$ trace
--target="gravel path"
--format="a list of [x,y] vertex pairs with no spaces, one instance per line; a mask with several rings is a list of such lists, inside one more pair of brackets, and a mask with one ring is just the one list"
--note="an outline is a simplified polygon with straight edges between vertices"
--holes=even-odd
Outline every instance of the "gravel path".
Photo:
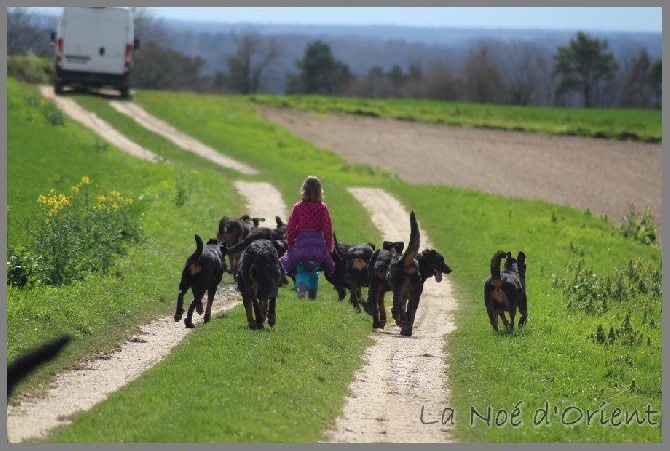
[[[426,412],[425,418],[442,412],[449,404],[449,386],[447,369],[445,363],[444,339],[446,335],[455,329],[453,314],[457,305],[448,277],[438,283],[432,278],[426,282],[415,321],[413,337],[401,337],[399,328],[391,320],[385,328],[374,334],[375,343],[365,351],[366,364],[358,371],[350,387],[351,395],[346,398],[343,414],[336,419],[336,429],[327,432],[330,442],[355,443],[389,442],[394,443],[439,443],[452,441],[448,426],[440,423],[427,424],[421,421],[422,409]],[[351,188],[350,191],[370,213],[374,223],[382,232],[384,240],[408,242],[410,232],[409,213],[398,201],[381,190],[368,188]],[[432,247],[425,232],[421,230],[421,249]],[[396,218],[408,218],[405,222],[399,223]],[[387,293],[387,307],[392,300]]]

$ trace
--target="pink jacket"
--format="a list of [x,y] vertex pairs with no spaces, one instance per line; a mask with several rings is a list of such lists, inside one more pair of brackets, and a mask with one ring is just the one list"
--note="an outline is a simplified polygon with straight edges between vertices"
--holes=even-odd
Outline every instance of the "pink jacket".
[[296,234],[300,232],[317,230],[321,232],[326,243],[327,249],[330,253],[334,251],[334,244],[331,218],[326,204],[322,202],[302,201],[297,201],[293,207],[287,222],[286,237],[288,248],[292,248],[295,243]]

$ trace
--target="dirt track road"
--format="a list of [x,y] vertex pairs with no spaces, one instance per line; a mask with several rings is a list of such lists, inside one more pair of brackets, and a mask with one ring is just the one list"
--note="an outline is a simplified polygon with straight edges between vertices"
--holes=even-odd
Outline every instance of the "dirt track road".
[[549,136],[539,134],[445,126],[380,119],[337,115],[326,116],[286,109],[260,108],[261,112],[267,119],[282,125],[320,147],[332,150],[347,160],[382,167],[413,183],[429,184],[438,183],[477,189],[506,196],[541,200],[591,211],[596,216],[604,215],[616,222],[622,218],[629,204],[634,204],[639,213],[645,205],[651,208],[661,237],[662,217],[662,145],[584,138]]
[[[451,313],[457,306],[447,276],[439,285],[430,279],[426,284],[416,321],[414,337],[400,337],[398,328],[391,324],[385,331],[373,332],[377,342],[365,352],[366,363],[357,374],[345,403],[343,415],[337,419],[336,428],[327,433],[331,442],[416,442],[433,443],[450,441],[448,430],[436,425],[422,425],[420,421],[421,407],[433,413],[448,404],[448,379],[444,362],[443,337],[455,327]],[[190,331],[168,316],[143,327],[140,335],[129,340],[113,353],[85,364],[84,369],[60,375],[45,398],[24,400],[20,405],[7,407],[8,438],[11,444],[42,435],[58,425],[68,423],[68,417],[75,412],[88,409],[105,399],[109,393],[122,387],[163,358]],[[351,192],[369,211],[373,220],[386,239],[407,241],[409,235],[409,213],[394,199],[379,190],[351,188]],[[271,185],[263,182],[234,181],[234,186],[246,200],[249,213],[255,216],[271,217],[278,215],[286,218],[288,211],[280,193]],[[155,161],[154,155],[136,151],[134,144],[120,141],[115,131],[98,120],[90,121],[91,114],[80,108],[70,99],[60,97],[55,99],[66,113],[92,129],[121,149],[139,157]],[[163,129],[158,122],[135,107],[125,107],[123,112],[139,121],[151,121],[154,131],[168,135],[176,142],[193,142],[192,138],[181,135],[170,127]],[[212,310],[216,312],[238,305],[239,301],[230,286],[221,286]],[[393,212],[392,217],[408,217],[406,228],[388,219],[389,207]],[[422,231],[422,248],[431,245]]]

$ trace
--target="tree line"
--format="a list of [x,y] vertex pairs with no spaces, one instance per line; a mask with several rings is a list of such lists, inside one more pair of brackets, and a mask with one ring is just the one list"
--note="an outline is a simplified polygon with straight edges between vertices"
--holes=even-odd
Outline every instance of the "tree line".
[[[427,64],[413,63],[404,68],[398,64],[387,70],[375,65],[363,74],[354,74],[347,64],[334,56],[330,45],[321,39],[308,42],[302,56],[284,76],[283,92],[290,94],[312,94],[374,98],[421,98],[438,100],[520,105],[571,105],[589,107],[615,107],[660,108],[662,101],[662,59],[652,60],[644,47],[621,61],[617,61],[605,40],[596,39],[580,31],[565,45],[557,47],[549,60],[538,45],[528,42],[514,44],[496,41],[482,41],[469,50],[462,65],[458,67],[437,61]],[[135,88],[242,94],[271,93],[271,81],[281,69],[285,53],[276,37],[262,35],[253,29],[231,33],[230,37],[234,50],[224,56],[226,70],[218,70],[208,75],[202,74],[206,61],[202,57],[186,55],[170,47],[168,31],[143,8],[135,8],[135,31],[143,47],[136,53],[133,79]],[[53,49],[48,42],[48,24],[24,8],[8,9],[7,55],[19,55],[31,52],[39,56],[52,57]]]

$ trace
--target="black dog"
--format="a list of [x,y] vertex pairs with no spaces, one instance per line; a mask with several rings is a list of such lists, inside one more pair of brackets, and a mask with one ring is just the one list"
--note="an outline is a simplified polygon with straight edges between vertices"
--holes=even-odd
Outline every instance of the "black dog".
[[281,268],[276,248],[270,240],[260,239],[254,241],[242,252],[236,278],[238,290],[241,294],[246,312],[248,327],[252,329],[263,329],[266,318],[270,327],[276,324],[276,301],[279,286],[287,284],[286,277]]
[[368,262],[368,299],[364,307],[366,312],[373,317],[373,328],[384,328],[386,324],[386,320],[385,293],[391,290],[387,276],[392,262],[398,259],[404,248],[404,242],[383,241],[382,249],[375,250]]
[[194,298],[188,310],[184,323],[187,328],[195,327],[192,321],[193,310],[197,310],[198,314],[203,314],[203,309],[202,299],[206,291],[208,296],[207,304],[203,320],[206,324],[211,319],[211,308],[217,288],[223,277],[224,266],[225,246],[221,245],[216,239],[211,239],[207,242],[207,246],[203,248],[203,243],[200,237],[195,234],[196,249],[187,259],[182,272],[174,321],[180,321],[184,312],[183,306],[184,296],[190,287],[192,291]]
[[391,263],[388,277],[393,295],[393,306],[392,313],[397,324],[401,329],[401,336],[412,336],[416,312],[418,308],[425,281],[430,277],[435,277],[439,283],[442,279],[442,273],[450,274],[451,270],[444,261],[444,257],[437,251],[430,249],[425,250],[419,253],[420,233],[414,210],[410,214],[410,238],[407,248],[401,258]]
[[354,307],[360,310],[360,302],[365,303],[361,295],[360,286],[368,287],[368,282],[367,265],[370,258],[375,249],[375,245],[371,243],[347,244],[339,242],[335,234],[333,234],[335,248],[331,255],[335,264],[335,271],[330,275],[326,275],[326,280],[333,285],[338,294],[338,300],[343,300],[346,296],[346,289],[351,290],[350,301]]
[[[525,287],[526,257],[523,252],[519,252],[516,259],[512,258],[511,253],[499,250],[492,256],[490,267],[490,276],[484,281],[484,299],[487,312],[491,325],[496,333],[498,329],[498,318],[502,319],[503,323],[507,330],[513,330],[516,312],[518,308],[521,314],[518,326],[522,327],[527,321],[527,300]],[[504,269],[501,273],[500,267],[502,258],[506,259]],[[506,310],[510,316],[509,322],[505,315]]]
[[346,261],[345,257],[349,249],[352,245],[339,242],[337,239],[335,232],[333,235],[334,241],[334,251],[330,253],[335,265],[335,269],[331,275],[326,274],[325,277],[328,282],[331,283],[338,294],[338,300],[342,301],[346,296],[346,290],[351,288],[347,276]]
[[[235,219],[225,216],[220,219],[218,229],[217,236],[217,240],[227,243],[228,246],[233,246],[241,242],[258,224],[262,218],[252,218],[247,215],[243,215],[240,219]],[[237,271],[237,266],[239,262],[239,253],[228,254],[229,263],[228,272],[234,276]]]
[[56,357],[67,344],[71,341],[72,337],[68,335],[64,335],[47,342],[15,359],[7,368],[7,395],[9,396],[17,384],[31,373],[35,369],[39,366]]
[[350,291],[350,301],[354,308],[360,311],[360,303],[367,304],[362,295],[362,287],[369,287],[368,267],[369,262],[375,250],[374,244],[368,243],[352,245],[348,250],[345,256],[346,264],[346,276],[349,283]]

